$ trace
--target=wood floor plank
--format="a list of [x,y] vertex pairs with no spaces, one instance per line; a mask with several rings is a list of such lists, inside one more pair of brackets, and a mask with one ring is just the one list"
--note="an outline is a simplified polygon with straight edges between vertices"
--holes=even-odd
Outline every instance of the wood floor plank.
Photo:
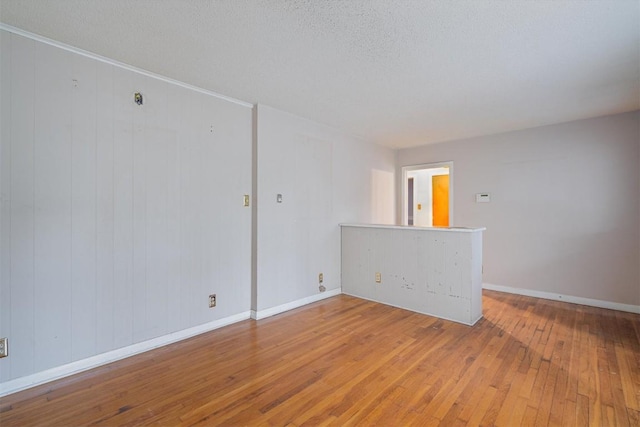
[[461,400],[462,408],[458,416],[459,419],[466,423],[469,423],[472,417],[480,412],[477,408],[481,405],[481,403],[486,396],[487,395],[485,385],[486,372],[484,367],[479,367],[477,375],[479,378],[479,382],[472,381],[469,386],[470,388],[467,399]]
[[558,372],[558,366],[554,363],[550,363],[550,368],[547,375],[542,393],[541,399],[538,406],[538,410],[536,420],[536,425],[548,425],[551,412],[552,403],[556,385]]
[[528,406],[528,402],[525,398],[518,396],[510,415],[509,419],[505,425],[510,426],[519,426],[523,425],[523,420]]
[[0,423],[2,427],[48,425],[56,426],[79,425],[113,426],[164,425],[335,426],[412,425],[428,426],[500,425],[596,425],[639,426],[640,405],[640,315],[487,291],[483,292],[484,318],[471,327],[343,295],[258,321],[243,321],[208,333],[41,386],[0,398]]
[[498,390],[490,385],[489,387],[485,389],[482,397],[478,404],[475,408],[467,424],[470,426],[477,426],[481,425],[481,420],[485,417],[487,409],[489,408]]
[[582,426],[586,426],[590,425],[589,420],[590,420],[589,407],[589,398],[579,393],[576,407],[576,421],[577,425]]
[[566,400],[563,412],[563,417],[562,426],[572,427],[577,425],[577,396],[575,400]]
[[636,410],[640,410],[640,406],[639,402],[640,396],[637,392],[637,387],[640,383],[639,381],[633,382],[634,374],[634,369],[629,366],[629,362],[633,360],[628,349],[622,346],[617,346],[615,347],[617,359],[619,363],[620,375],[625,403],[626,407]]
[[518,371],[515,375],[513,380],[510,385],[504,401],[501,406],[496,418],[495,423],[496,426],[511,426],[511,416],[519,399],[522,399],[519,395],[520,390],[527,376]]

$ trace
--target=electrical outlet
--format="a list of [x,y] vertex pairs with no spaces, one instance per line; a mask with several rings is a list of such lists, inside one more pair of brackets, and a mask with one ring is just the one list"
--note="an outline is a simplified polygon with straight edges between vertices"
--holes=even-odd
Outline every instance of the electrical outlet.
[[248,195],[244,195],[243,202],[243,206],[245,207],[249,207],[250,205],[250,196]]
[[324,285],[320,285],[319,287],[319,291],[321,292],[325,292],[326,291],[326,287]]
[[377,283],[381,283],[381,274],[380,272],[376,272],[375,275],[375,282]]
[[319,273],[319,282],[320,284],[323,283],[324,278],[323,273]]
[[8,338],[4,337],[6,338],[0,338],[0,358],[7,357],[8,355]]
[[217,300],[216,294],[212,294],[210,295],[209,296],[209,308],[212,308],[216,306]]

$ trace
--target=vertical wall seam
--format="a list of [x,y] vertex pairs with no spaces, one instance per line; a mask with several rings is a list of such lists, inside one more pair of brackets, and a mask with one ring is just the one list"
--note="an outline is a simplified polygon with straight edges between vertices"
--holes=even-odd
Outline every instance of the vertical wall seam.
[[[183,209],[182,205],[183,201],[182,194],[182,189],[181,148],[181,133],[179,130],[176,134],[176,141],[177,177],[177,189],[178,205],[177,218],[178,234],[177,238],[178,246],[178,260],[177,264],[178,270],[178,278],[183,279],[183,267],[182,262],[183,258],[182,235],[182,213]],[[176,330],[179,330],[183,325],[189,323],[184,320],[185,316],[182,310],[184,303],[182,288],[182,280],[174,285],[178,287],[179,302],[178,311],[180,314],[178,321],[178,325],[176,325]],[[183,125],[183,111],[180,107],[180,120],[178,125],[178,129],[181,130]],[[184,98],[180,98],[182,103]]]
[[[165,168],[167,176],[167,180],[165,184],[164,199],[164,234],[165,244],[169,245],[169,224],[170,220],[169,213],[169,207],[170,169],[170,153],[169,148],[170,144],[170,140],[167,140],[167,148]],[[164,123],[169,124],[169,85],[165,85],[165,116]],[[164,280],[165,280],[165,285],[164,292],[168,294],[169,288],[169,269],[171,268],[170,257],[167,257],[167,261]],[[166,335],[170,330],[168,316],[163,316],[163,328],[161,333]],[[166,312],[171,308],[169,302],[165,299],[164,302]],[[169,128],[167,125],[167,134],[170,139]]]
[[[74,149],[74,110],[77,94],[77,89],[73,88],[71,92],[70,124],[69,147],[69,156],[70,164],[69,173],[70,195],[70,232],[69,261],[70,275],[69,279],[70,285],[70,302],[69,306],[70,318],[69,333],[70,331],[70,346],[71,362],[74,358],[74,348],[75,344],[74,329],[74,284],[75,280],[74,273],[74,210]],[[72,64],[70,68],[72,79],[74,76],[74,65],[77,62],[71,57]]]
[[[12,263],[13,259],[12,254],[12,222],[12,206],[13,199],[11,196],[11,191],[13,184],[13,122],[12,118],[13,92],[13,85],[9,83],[8,88],[9,93],[8,112],[4,113],[9,115],[9,121],[8,125],[9,131],[9,154],[8,163],[9,167],[8,176],[8,194],[4,203],[8,203],[8,243],[7,247],[8,265],[8,283],[4,285],[8,289],[9,307],[10,330],[8,331],[9,335],[13,335],[13,306],[12,289],[13,285],[12,276]],[[9,33],[8,37],[9,45],[10,71],[13,71],[13,39],[14,35]],[[9,374],[9,378],[13,378],[13,363],[9,363],[10,370]],[[13,79],[13,72],[10,72],[11,80]]]
[[109,286],[111,294],[111,316],[110,320],[111,330],[111,338],[109,348],[115,347],[115,331],[113,326],[115,317],[115,276],[116,267],[115,246],[116,223],[115,206],[115,165],[116,163],[115,150],[115,79],[114,74],[115,70],[113,66],[108,65],[111,73],[111,108],[112,112],[110,129],[111,129],[110,147],[111,149],[111,168],[112,172],[111,179],[111,203],[112,207],[111,245],[111,267],[112,271],[111,282]]
[[99,219],[99,204],[98,183],[99,179],[98,166],[98,147],[99,143],[98,130],[98,110],[97,106],[98,92],[98,66],[94,66],[94,102],[96,102],[96,107],[94,111],[94,176],[94,263],[94,308],[94,347],[92,353],[97,355],[98,343],[98,321],[99,315],[98,307],[99,303],[98,286],[98,259],[99,245],[98,241]]
[[[131,306],[133,308],[135,299],[134,288],[135,248],[135,233],[134,229],[135,225],[134,219],[135,219],[134,203],[135,193],[135,152],[135,110],[131,109],[131,114],[131,164],[131,233],[131,259],[129,276],[129,287]],[[130,316],[130,343],[134,341],[133,333],[134,331],[134,318],[133,313]]]
[[[32,285],[31,289],[32,295],[31,300],[35,302],[36,300],[35,287],[36,275],[36,211],[36,166],[35,162],[36,154],[35,132],[36,126],[36,113],[35,109],[37,80],[36,73],[37,69],[36,64],[36,42],[32,41],[33,69],[33,83],[32,116],[32,140],[31,142],[33,147],[32,154],[32,170],[33,178],[32,201],[32,209],[33,211],[32,220]],[[36,346],[35,342],[36,328],[36,311],[35,308],[32,312],[33,331],[34,337],[32,344],[31,371],[34,371],[35,365],[35,354]]]
[[144,242],[143,246],[144,250],[144,273],[143,277],[144,301],[143,307],[144,311],[143,323],[144,329],[143,328],[145,339],[149,329],[147,324],[147,320],[149,316],[148,311],[148,298],[147,298],[149,290],[147,273],[148,255],[148,238],[149,232],[148,228],[149,224],[148,207],[149,201],[148,182],[148,147],[147,140],[148,136],[147,127],[147,115],[144,109],[142,111],[142,119],[143,125],[141,128],[141,139],[144,171],[142,177],[142,182],[144,194],[143,219],[144,223]]

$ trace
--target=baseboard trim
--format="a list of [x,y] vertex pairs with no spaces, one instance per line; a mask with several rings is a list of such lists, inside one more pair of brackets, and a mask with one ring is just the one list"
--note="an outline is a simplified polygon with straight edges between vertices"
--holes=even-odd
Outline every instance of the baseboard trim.
[[[258,311],[252,310],[173,333],[87,358],[16,379],[0,384],[0,397],[75,374],[160,347],[251,318],[257,320],[273,316],[311,303],[342,294],[342,290],[339,288],[263,310]],[[640,306],[540,291],[516,288],[487,283],[483,283],[483,289],[564,302],[640,314]]]
[[0,385],[0,397],[65,377],[141,353],[179,341],[241,321],[250,319],[250,311],[241,313],[176,332],[97,355],[60,366],[5,382]]
[[412,312],[452,322],[467,326],[474,326],[483,316],[481,315],[476,318],[470,322],[468,322],[458,319],[438,315],[424,311],[419,311],[415,310],[395,304],[370,298],[355,294],[343,292],[343,294],[353,297],[369,301],[388,306],[393,307]]
[[640,306],[613,302],[554,293],[525,289],[516,288],[486,283],[483,283],[483,289],[539,298],[589,306],[608,309],[640,314]]
[[251,310],[251,318],[257,320],[263,319],[275,315],[315,302],[338,295],[342,294],[341,288],[337,288],[315,295],[297,300],[274,307],[258,311],[254,310]]

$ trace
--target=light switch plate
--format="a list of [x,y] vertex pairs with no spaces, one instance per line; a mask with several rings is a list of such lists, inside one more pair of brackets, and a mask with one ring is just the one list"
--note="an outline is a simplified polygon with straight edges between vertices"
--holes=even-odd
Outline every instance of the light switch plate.
[[0,338],[0,358],[7,357],[8,355],[8,339],[6,338]]
[[491,200],[491,194],[489,193],[477,193],[476,196],[476,203],[489,203]]

